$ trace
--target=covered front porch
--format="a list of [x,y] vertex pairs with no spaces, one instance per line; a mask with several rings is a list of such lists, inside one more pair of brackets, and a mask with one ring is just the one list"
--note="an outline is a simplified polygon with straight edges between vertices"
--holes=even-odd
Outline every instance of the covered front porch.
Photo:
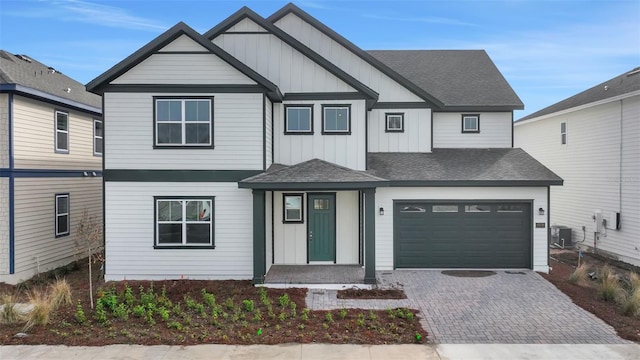
[[365,269],[359,265],[272,265],[269,269],[265,277],[264,282],[266,286],[291,287],[306,285],[326,285],[357,286],[364,285]]

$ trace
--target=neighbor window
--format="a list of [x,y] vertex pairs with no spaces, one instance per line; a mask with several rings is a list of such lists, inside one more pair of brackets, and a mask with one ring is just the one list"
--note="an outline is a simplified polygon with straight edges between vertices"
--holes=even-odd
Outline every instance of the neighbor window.
[[55,152],[68,153],[69,151],[69,115],[67,112],[59,111],[55,111]]
[[325,134],[350,134],[350,105],[322,105],[323,124],[322,133]]
[[173,198],[155,197],[156,207],[156,233],[155,242],[156,248],[169,247],[213,247],[213,212],[214,198],[209,197]]
[[462,117],[462,132],[465,133],[478,133],[480,132],[479,125],[479,115],[477,114],[463,114]]
[[94,155],[102,155],[103,151],[103,121],[98,119],[94,119]]
[[212,108],[213,102],[211,98],[186,98],[182,99],[170,98],[155,98],[155,147],[213,147],[212,114]]
[[69,212],[70,208],[69,195],[68,193],[64,194],[55,194],[55,237],[60,237],[69,235],[70,231],[70,217]]
[[388,113],[384,115],[386,124],[385,131],[388,132],[404,132],[404,113]]
[[285,134],[313,134],[313,109],[312,105],[303,105],[297,106],[285,106]]
[[284,194],[283,222],[288,223],[303,223],[303,194]]
[[567,144],[567,127],[566,122],[561,122],[560,126],[561,132],[561,144]]

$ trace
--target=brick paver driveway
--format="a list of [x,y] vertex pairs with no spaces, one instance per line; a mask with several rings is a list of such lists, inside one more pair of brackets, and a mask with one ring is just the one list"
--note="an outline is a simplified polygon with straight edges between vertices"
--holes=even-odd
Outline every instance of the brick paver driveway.
[[376,274],[384,287],[395,284],[404,287],[408,300],[339,300],[335,298],[335,291],[310,290],[307,301],[311,308],[322,309],[359,307],[384,309],[390,307],[407,306],[421,310],[422,324],[429,333],[429,338],[436,343],[586,343],[602,344],[627,343],[616,335],[614,329],[590,313],[573,304],[569,298],[535,272],[531,271],[498,271],[489,277],[457,277],[446,275],[434,270],[396,270]]

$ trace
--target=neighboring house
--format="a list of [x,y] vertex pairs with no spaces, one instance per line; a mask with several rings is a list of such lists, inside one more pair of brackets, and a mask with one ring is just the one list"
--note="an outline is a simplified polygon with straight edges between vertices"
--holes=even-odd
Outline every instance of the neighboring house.
[[84,86],[56,70],[25,55],[15,55],[0,49],[0,282],[15,283],[27,279],[40,272],[46,271],[73,261],[75,251],[74,230],[86,208],[99,225],[102,221],[102,122],[100,97],[86,91]]
[[88,90],[103,95],[105,120],[105,163],[106,279],[250,279],[259,284],[273,265],[340,264],[363,265],[365,283],[375,283],[375,271],[402,268],[525,268],[548,271],[548,186],[562,184],[562,180],[522,150],[512,148],[513,110],[524,106],[484,51],[364,51],[290,3],[267,19],[244,7],[202,36],[181,22],[88,84]]
[[564,186],[552,189],[551,223],[571,228],[573,242],[640,267],[640,68],[635,68],[603,83],[518,120],[515,124],[515,144],[528,152],[566,180]]

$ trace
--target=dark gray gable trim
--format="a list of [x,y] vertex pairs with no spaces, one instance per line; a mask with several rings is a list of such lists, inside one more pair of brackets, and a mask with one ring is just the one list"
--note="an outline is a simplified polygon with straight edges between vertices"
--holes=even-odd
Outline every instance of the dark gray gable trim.
[[0,93],[12,93],[55,105],[67,107],[76,110],[90,113],[93,115],[102,115],[102,110],[98,108],[75,101],[54,95],[35,89],[17,84],[0,84]]
[[313,100],[349,100],[368,99],[364,94],[357,92],[309,92],[307,93],[285,93],[284,96],[283,101]]
[[373,109],[410,109],[429,108],[433,108],[433,104],[425,102],[377,102],[373,107]]
[[215,84],[217,85],[202,84],[112,84],[114,85],[109,84],[101,88],[104,92],[121,92],[134,93],[138,92],[169,93],[264,93],[264,88],[259,85]]
[[414,84],[357,46],[298,7],[290,2],[275,13],[268,17],[267,21],[273,24],[289,13],[293,13],[304,20],[329,37],[360,57],[361,58],[389,77],[405,87],[418,96],[434,104],[441,109],[445,104],[418,86]]
[[153,54],[179,37],[183,35],[187,36],[250,78],[265,88],[272,99],[281,99],[282,95],[277,86],[252,69],[247,66],[219,47],[211,42],[191,28],[183,22],[180,22],[174,26],[99,76],[86,85],[87,90],[99,94],[104,92],[103,87],[116,78],[134,67]]
[[514,110],[523,110],[525,106],[521,104],[519,105],[510,105],[488,106],[484,105],[476,106],[471,105],[469,106],[447,106],[437,112],[510,112]]
[[256,23],[307,57],[312,60],[337,77],[360,92],[364,94],[370,99],[377,101],[379,94],[338,67],[324,58],[320,55],[271,23],[266,20],[246,6],[239,10],[216,26],[205,33],[203,36],[210,40],[221,34],[228,29],[244,18],[248,18]]
[[103,177],[105,181],[147,182],[237,182],[243,179],[263,173],[263,170],[140,170],[118,169],[106,169],[103,173]]
[[516,187],[539,186],[562,185],[564,180],[391,180],[389,186],[394,187]]
[[388,186],[387,182],[380,181],[380,182],[373,181],[369,182],[308,182],[303,183],[299,182],[261,183],[241,182],[237,183],[239,188],[246,188],[264,190],[302,191],[311,190],[354,190],[375,188]]

